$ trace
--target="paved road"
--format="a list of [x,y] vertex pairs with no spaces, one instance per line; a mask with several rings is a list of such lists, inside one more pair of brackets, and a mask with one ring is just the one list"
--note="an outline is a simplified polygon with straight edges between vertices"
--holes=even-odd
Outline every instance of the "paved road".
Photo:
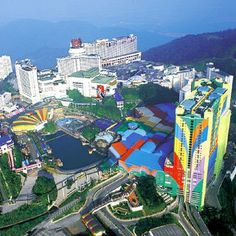
[[[119,235],[124,236],[122,235],[128,236],[132,236],[133,234],[129,231],[127,227],[126,227],[116,219],[109,214],[105,208],[100,210],[97,213],[98,218],[100,218],[100,220],[110,228],[119,236]],[[93,206],[93,202],[94,202],[100,199],[104,199],[107,195],[128,181],[128,177],[126,174],[125,176],[107,185],[95,192],[93,196],[89,199],[89,203],[85,209],[84,208],[84,212],[92,210]]]
[[205,223],[202,218],[199,212],[194,208],[193,209],[192,207],[191,212],[194,217],[194,218],[200,229],[202,234],[205,236],[211,236],[211,234]]
[[[57,184],[58,196],[55,205],[58,206],[73,192],[78,191],[79,189],[84,187],[92,181],[90,180],[97,180],[99,179],[99,175],[97,169],[95,168],[85,172],[79,173],[76,174],[72,176],[64,175],[53,174],[54,176],[54,178]],[[70,189],[69,190],[66,186],[66,181],[67,179],[71,179],[75,180]]]
[[178,214],[172,213],[173,214],[176,216],[183,227],[188,236],[199,236],[199,235],[193,227],[189,221],[184,214],[184,207],[183,198],[180,198],[179,205]]
[[82,200],[78,198],[79,199],[76,199],[64,206],[60,208],[55,212],[50,215],[50,219],[53,219],[57,217],[66,211],[74,206],[79,202]]
[[188,236],[199,236],[199,235],[192,226],[186,218],[183,213],[183,211],[180,211],[179,214],[179,220],[181,224],[187,233]]
[[[52,223],[51,220],[51,218],[47,219],[40,224],[36,227],[37,230],[35,231],[33,235],[37,235],[37,233],[40,229],[41,234],[45,228],[45,232],[52,230],[55,230],[59,228],[65,228],[79,221],[80,221],[80,219],[83,214],[79,213],[72,215],[67,217],[56,223]],[[91,210],[92,208],[93,200],[93,196],[97,193],[99,189],[104,189],[104,186],[108,185],[109,186],[114,183],[120,183],[120,180],[124,179],[124,176],[120,174],[118,174],[112,178],[92,189],[89,193],[86,202],[85,207],[82,209],[83,213],[87,212],[87,210]]]
[[94,203],[100,200],[101,199],[103,199],[114,190],[116,189],[128,181],[128,175],[126,175],[118,174],[117,177],[98,188],[95,189],[95,188],[91,191],[87,198],[86,204],[84,208],[83,210],[82,208],[81,214],[85,214],[93,210],[94,208]]
[[133,235],[125,226],[115,219],[109,215],[107,213],[104,209],[101,210],[96,213],[96,214],[101,221],[105,224],[118,236],[133,236]]

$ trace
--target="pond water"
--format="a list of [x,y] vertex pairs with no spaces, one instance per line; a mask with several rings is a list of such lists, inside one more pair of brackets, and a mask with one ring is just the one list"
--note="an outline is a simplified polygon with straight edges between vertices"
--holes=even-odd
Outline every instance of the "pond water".
[[59,168],[62,170],[74,170],[85,167],[89,165],[93,164],[100,160],[104,159],[104,157],[95,152],[92,153],[94,154],[88,154],[89,146],[83,146],[80,140],[72,137],[68,135],[61,131],[60,131],[55,134],[44,137],[48,144],[51,148],[53,153],[53,157],[61,159],[63,163],[63,167]]

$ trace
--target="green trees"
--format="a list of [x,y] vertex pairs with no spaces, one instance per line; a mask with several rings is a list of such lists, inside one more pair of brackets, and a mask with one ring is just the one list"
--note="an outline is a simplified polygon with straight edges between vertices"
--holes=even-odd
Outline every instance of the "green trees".
[[[40,172],[41,176],[38,177],[35,184],[33,188],[33,193],[38,197],[29,204],[25,204],[13,211],[5,214],[0,215],[0,230],[0,235],[25,235],[27,231],[34,227],[36,225],[44,220],[48,215],[48,205],[50,205],[52,201],[55,201],[57,196],[57,191],[56,186],[54,180],[50,174],[46,172]],[[5,227],[11,225],[13,227]]]
[[136,226],[135,231],[138,236],[140,236],[144,234],[145,232],[150,230],[150,229],[164,225],[176,223],[178,223],[176,219],[170,214],[168,214],[163,216],[158,218],[159,217],[152,217],[139,220],[137,224],[134,226]]
[[52,178],[48,178],[44,176],[39,176],[37,179],[35,184],[33,188],[33,193],[38,196],[38,201],[45,202],[43,203],[50,201],[48,202],[52,202],[56,200],[57,196],[57,191],[54,179]]
[[67,179],[66,183],[67,189],[70,189],[72,186],[74,182],[72,178],[68,178],[70,179]]
[[92,141],[99,132],[100,131],[99,128],[92,124],[92,125],[87,126],[83,128],[82,132],[82,136],[88,140],[88,141]]
[[139,91],[138,91],[140,99],[145,103],[143,104],[154,104],[159,103],[174,102],[178,101],[178,95],[175,91],[161,86],[157,84],[150,83],[139,86]]
[[164,209],[165,208],[165,204],[161,197],[157,194],[155,180],[155,178],[151,176],[143,176],[145,177],[140,177],[138,180],[137,189],[137,193],[140,199],[141,199],[144,206],[144,209],[147,214],[151,214]]
[[121,94],[126,102],[134,102],[134,103],[138,101],[139,101],[139,89],[137,88],[131,88],[123,87],[121,91]]
[[22,167],[23,155],[20,150],[19,148],[15,147],[13,150],[14,155],[15,159],[15,167],[18,168]]
[[88,103],[93,101],[93,99],[91,98],[84,97],[78,90],[74,89],[72,90],[67,90],[67,94],[69,97],[69,98],[73,99],[73,102],[83,103],[87,103],[88,101]]
[[88,106],[80,107],[80,111],[81,110],[93,113],[95,116],[100,117],[106,118],[114,120],[120,120],[121,116],[121,114],[118,108],[113,104],[109,101],[108,102],[102,103],[98,103],[94,106]]
[[178,99],[178,95],[175,91],[161,86],[157,84],[149,83],[141,85],[137,88],[122,88],[121,93],[125,101],[125,103],[137,103],[137,102],[142,100],[145,105],[160,103],[165,102],[176,102]]
[[[25,204],[13,211],[2,215],[0,215],[0,228],[4,226],[17,223],[34,217],[38,215],[42,214],[47,211],[47,207],[44,205],[40,204],[40,205],[33,204],[29,205]],[[1,236],[1,232],[0,234]]]
[[235,227],[236,223],[236,218],[234,214],[234,198],[236,195],[236,179],[235,179],[231,182],[230,178],[225,178],[221,186],[220,191],[218,196],[222,209],[220,210],[215,209],[217,208],[212,208],[205,206],[204,210],[200,213],[204,221],[208,227],[212,235],[228,235],[226,236],[234,235],[231,230],[231,228],[232,228],[236,229]]

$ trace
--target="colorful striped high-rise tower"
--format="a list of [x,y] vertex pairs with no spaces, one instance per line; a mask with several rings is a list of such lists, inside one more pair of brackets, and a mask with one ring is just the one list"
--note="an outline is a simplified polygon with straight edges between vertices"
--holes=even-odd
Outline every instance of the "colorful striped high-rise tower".
[[199,210],[203,208],[205,198],[207,183],[214,178],[217,178],[221,170],[223,157],[226,152],[231,113],[230,108],[231,91],[232,85],[220,79],[208,80],[210,79],[198,79],[193,82],[191,94],[176,108],[176,122],[175,131],[174,154],[174,166],[173,177],[177,183],[179,188],[179,193],[184,196],[184,201],[192,205],[196,206]]

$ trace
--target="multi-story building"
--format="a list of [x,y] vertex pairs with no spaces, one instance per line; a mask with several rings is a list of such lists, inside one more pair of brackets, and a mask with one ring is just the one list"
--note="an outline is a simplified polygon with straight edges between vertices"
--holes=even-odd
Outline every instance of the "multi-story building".
[[7,92],[3,92],[5,93],[0,94],[0,110],[4,107],[10,103],[12,96],[11,98],[11,93]]
[[92,68],[99,68],[100,71],[102,68],[101,64],[101,60],[100,56],[96,55],[81,55],[79,58],[79,70],[85,71],[88,70]]
[[40,71],[38,74],[38,82],[39,86],[40,98],[41,100],[47,98],[53,97],[59,99],[67,97],[66,91],[67,89],[67,85],[65,81],[66,80],[61,79],[61,77],[57,74],[55,73],[51,70],[43,70],[45,71]]
[[14,143],[10,135],[0,135],[0,155],[7,153],[13,148],[14,144]]
[[70,56],[80,56],[84,54],[89,56],[96,55],[100,56],[102,66],[106,67],[107,66],[129,63],[133,61],[141,60],[141,52],[138,52],[137,47],[137,36],[131,34],[131,35],[125,37],[113,38],[112,40],[106,39],[101,39],[91,43],[84,43],[82,44],[81,40],[73,40],[69,52]]
[[65,76],[81,70],[85,71],[95,67],[99,68],[100,71],[101,67],[101,60],[99,56],[97,55],[92,55],[80,54],[82,55],[63,57],[65,58],[58,58],[57,61],[58,71],[59,75]]
[[1,80],[5,79],[8,75],[12,73],[13,69],[12,71],[12,65],[10,56],[1,56],[0,59],[0,80]]
[[15,66],[16,72],[16,76],[20,95],[22,100],[34,104],[40,101],[40,97],[38,84],[37,67],[33,65],[30,61],[31,60],[26,59],[18,62],[16,62]]
[[188,96],[176,109],[176,118],[175,135],[173,177],[177,183],[179,189],[179,193],[184,196],[184,201],[201,209],[204,205],[207,183],[218,176],[221,170],[223,157],[226,151],[231,113],[230,109],[231,89],[231,85],[222,79],[216,79],[213,80],[203,79],[194,80],[192,87],[192,92]]
[[59,58],[57,60],[58,73],[63,76],[69,75],[77,71],[79,71],[79,59],[78,57],[74,57],[68,56],[69,57]]
[[214,63],[210,62],[211,63],[207,63],[207,70],[206,72],[207,78],[211,80],[215,78],[221,78],[225,81],[231,85],[231,91],[232,93],[233,83],[234,76],[224,72],[217,68],[215,68]]
[[164,72],[163,81],[169,81],[170,83],[170,88],[172,88],[177,92],[178,92],[185,86],[190,82],[191,83],[195,77],[196,72],[194,68],[188,69],[189,68],[184,69],[180,69],[180,67],[176,66],[171,66],[167,68],[166,69]]
[[117,80],[115,76],[106,75],[100,73],[98,68],[92,68],[92,69],[85,71],[80,71],[73,73],[66,78],[67,83],[69,89],[77,89],[83,96],[88,97],[96,97],[100,98],[107,95],[107,96],[111,96],[115,93],[115,89],[117,86]]
[[189,95],[190,93],[191,95],[191,91],[192,83],[193,81],[190,80],[185,86],[180,89],[179,94],[179,102],[181,102],[186,99]]

